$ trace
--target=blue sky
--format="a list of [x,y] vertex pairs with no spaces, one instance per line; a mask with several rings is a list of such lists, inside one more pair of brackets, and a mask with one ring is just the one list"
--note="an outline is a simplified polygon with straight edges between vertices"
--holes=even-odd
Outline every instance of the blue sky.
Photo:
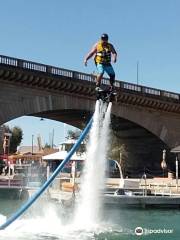
[[[89,61],[88,67],[83,67],[83,59],[85,55],[103,32],[107,32],[118,53],[118,61],[114,66],[116,73],[117,79],[126,81],[136,83],[136,71],[137,61],[139,61],[139,83],[151,87],[164,89],[175,92],[180,92],[180,13],[179,15],[180,4],[180,0],[111,0],[113,1],[78,0],[74,1],[70,0],[33,0],[29,1],[21,0],[0,0],[1,7],[0,22],[1,35],[0,42],[0,54],[12,56],[79,71],[90,73],[95,70],[93,61]],[[60,142],[63,138],[62,133],[64,124],[50,121],[40,121],[36,118],[33,119],[25,117],[10,122],[10,126],[17,125],[23,128],[24,134],[23,144],[31,144],[31,135],[36,134],[38,130],[43,137],[45,142],[48,141],[50,132],[55,128],[55,143]]]

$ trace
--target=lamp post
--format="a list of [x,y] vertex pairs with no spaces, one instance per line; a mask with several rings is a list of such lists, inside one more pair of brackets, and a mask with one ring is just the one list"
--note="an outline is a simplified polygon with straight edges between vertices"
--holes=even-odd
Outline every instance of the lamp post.
[[163,158],[162,156],[163,159],[161,163],[161,167],[163,171],[163,179],[165,176],[165,170],[167,167],[166,160],[165,162],[166,155],[166,151],[164,148],[163,153]]
[[137,61],[137,85],[139,85],[139,61]]
[[178,156],[176,154],[176,189],[178,193]]
[[120,149],[120,154],[119,158],[120,158],[119,162],[120,168],[120,173],[122,180],[123,178],[122,165],[122,153]]
[[144,179],[145,189],[143,189],[143,196],[147,196],[147,177],[145,172],[145,168],[144,167],[144,172],[142,176],[142,179]]
[[33,154],[33,145],[34,135],[32,135],[32,156]]
[[175,153],[176,158],[175,161],[176,177],[176,189],[178,193],[178,184],[179,172],[178,174],[179,168],[179,159],[178,161],[179,157],[180,149],[180,145],[178,146],[177,146],[172,149],[171,150],[172,153]]

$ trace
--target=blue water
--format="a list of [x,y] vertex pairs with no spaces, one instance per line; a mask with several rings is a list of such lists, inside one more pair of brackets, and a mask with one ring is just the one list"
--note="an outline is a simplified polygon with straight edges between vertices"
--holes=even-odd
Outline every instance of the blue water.
[[[67,240],[71,239],[89,240],[93,239],[100,240],[125,239],[129,240],[134,239],[150,239],[154,240],[159,239],[180,239],[180,210],[156,209],[121,209],[113,207],[104,207],[102,214],[102,220],[87,229],[81,229],[80,223],[72,224],[70,220],[74,219],[69,210],[63,210],[61,205],[49,205],[49,203],[37,203],[30,211],[19,220],[7,229],[0,232],[0,240],[45,240]],[[6,216],[12,214],[22,203],[21,201],[13,200],[0,200],[0,210],[1,216],[0,220],[2,220],[2,215]],[[135,235],[135,229],[140,226],[144,231],[149,231],[149,233],[145,233],[140,236]]]

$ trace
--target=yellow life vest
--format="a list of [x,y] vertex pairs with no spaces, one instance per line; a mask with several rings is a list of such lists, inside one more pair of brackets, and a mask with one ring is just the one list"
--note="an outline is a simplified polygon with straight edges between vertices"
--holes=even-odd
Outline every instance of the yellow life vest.
[[95,58],[95,63],[98,64],[98,63],[101,64],[110,64],[111,62],[111,45],[112,44],[108,43],[105,45],[102,44],[102,41],[99,41],[97,45],[97,50]]

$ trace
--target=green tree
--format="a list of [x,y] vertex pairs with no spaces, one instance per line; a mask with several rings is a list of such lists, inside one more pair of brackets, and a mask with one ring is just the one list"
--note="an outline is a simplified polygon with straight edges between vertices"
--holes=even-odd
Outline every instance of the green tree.
[[[69,130],[66,137],[67,139],[71,139],[76,140],[80,137],[81,133],[81,130],[75,129],[77,130],[72,131],[74,130]],[[82,153],[86,151],[86,142],[84,139],[83,141],[79,147],[77,151],[77,152]]]
[[70,130],[69,130],[66,137],[68,139],[76,139],[74,140],[78,139],[81,133],[81,131],[79,130],[74,130],[76,131]]
[[23,138],[23,133],[22,129],[16,126],[11,129],[10,130],[10,131],[12,134],[10,141],[10,146],[9,153],[11,153],[11,154],[16,152],[17,151],[17,147],[20,145]]

